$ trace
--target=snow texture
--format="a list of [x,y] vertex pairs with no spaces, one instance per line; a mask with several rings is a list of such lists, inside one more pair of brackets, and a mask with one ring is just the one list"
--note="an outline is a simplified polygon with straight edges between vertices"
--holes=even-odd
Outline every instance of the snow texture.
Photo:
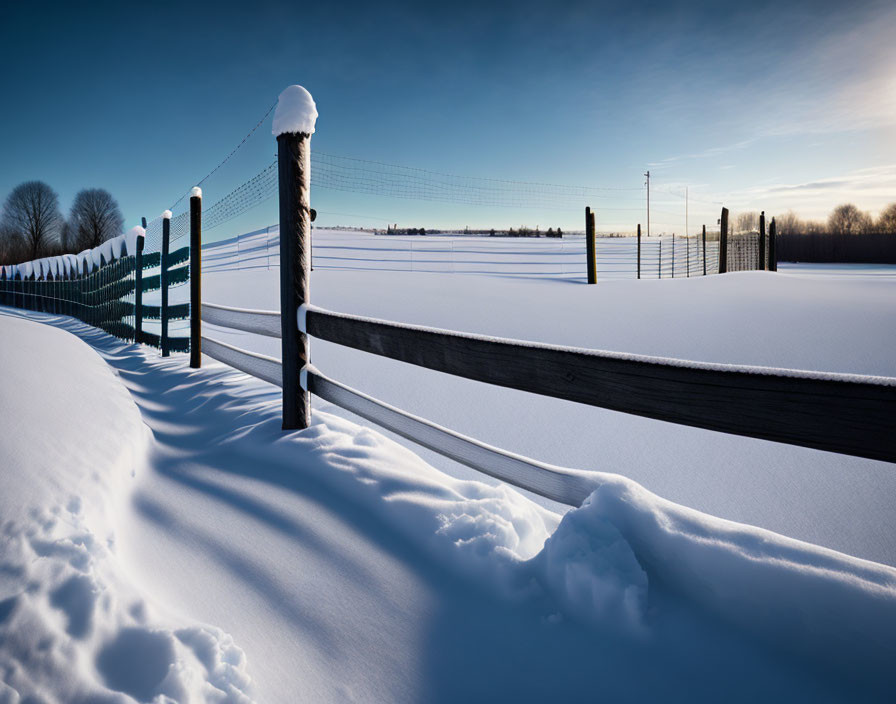
[[[150,437],[129,394],[95,352],[69,333],[0,314],[0,328],[16,342],[0,346],[0,361],[6,373],[0,387],[5,431],[0,449],[0,515],[3,521],[0,548],[0,701],[72,702],[77,701],[185,701],[249,702],[245,656],[228,635],[214,627],[169,616],[123,572],[117,555],[116,528],[132,484],[142,469]],[[16,393],[15,386],[53,389],[55,402],[47,407],[44,394]]]
[[315,125],[318,114],[315,103],[311,95],[304,87],[297,85],[291,85],[282,91],[279,97],[272,124],[272,132],[275,137],[285,133],[291,133],[311,135],[315,130]]
[[[118,692],[137,700],[292,701],[300,691],[314,701],[455,701],[509,696],[515,700],[579,699],[591,691],[598,662],[602,689],[611,699],[642,700],[662,687],[666,700],[753,700],[770,687],[784,700],[876,700],[896,684],[888,659],[896,644],[896,570],[674,505],[619,475],[593,471],[595,491],[582,507],[559,517],[506,487],[450,478],[382,434],[317,408],[309,430],[283,435],[279,427],[279,405],[262,384],[212,362],[199,371],[97,333],[80,323],[41,314],[26,314],[86,338],[119,375],[112,374],[86,346],[47,327],[0,314],[4,334],[24,343],[4,363],[4,402],[47,363],[36,349],[53,358],[60,412],[51,416],[61,429],[72,415],[62,411],[77,399],[82,416],[68,432],[89,439],[85,448],[62,436],[48,457],[33,453],[46,409],[28,400],[14,409],[25,432],[3,447],[17,469],[9,479],[5,554],[1,658],[6,658],[4,682],[24,699],[40,691],[65,702]],[[33,664],[49,630],[53,644],[44,668]],[[179,623],[167,613],[194,614],[192,623]]]
[[[676,280],[600,280],[597,286],[584,287],[583,238],[557,241],[474,237],[388,237],[362,233],[315,229],[311,302],[329,310],[414,325],[587,349],[616,350],[648,357],[693,360],[708,364],[809,370],[811,374],[896,377],[896,326],[892,325],[896,277],[894,267],[853,267],[829,276],[827,268],[788,268],[785,273],[752,272]],[[565,467],[605,469],[628,476],[660,496],[720,517],[757,526],[846,553],[896,566],[896,535],[891,529],[896,477],[891,464],[669,424],[465,380],[314,339],[311,360],[325,375],[407,412],[507,451]],[[280,307],[277,226],[203,248],[203,293],[207,301],[244,309],[275,310]],[[280,356],[280,340],[210,326],[217,340],[270,356]],[[429,464],[458,477],[473,478],[477,474],[432,452],[414,447]]]
[[[679,427],[477,384],[318,341],[312,361],[335,378],[440,424],[513,451],[574,467],[594,485],[583,506],[562,513],[394,437],[316,398],[311,428],[282,433],[279,390],[206,358],[198,371],[181,355],[164,358],[65,317],[4,309],[0,311],[0,401],[4,426],[0,455],[0,701],[583,701],[599,696],[608,701],[888,701],[896,684],[890,656],[896,649],[896,569],[782,535],[803,537],[892,563],[892,465]],[[445,276],[388,270],[396,256],[382,240],[316,233],[313,296],[327,307],[360,315],[484,334],[722,364],[787,367],[893,377],[892,282],[751,273],[687,281],[615,282],[591,287],[500,276]],[[277,270],[222,268],[226,246],[206,248],[204,287],[209,300],[246,309],[269,309],[277,299]],[[254,352],[256,361],[279,353],[279,340],[211,327],[216,337]],[[371,271],[330,271],[361,243]],[[748,516],[762,528],[708,514]],[[752,316],[759,316],[768,335],[758,336]],[[520,242],[519,259],[535,246]],[[471,249],[494,246],[470,239]]]

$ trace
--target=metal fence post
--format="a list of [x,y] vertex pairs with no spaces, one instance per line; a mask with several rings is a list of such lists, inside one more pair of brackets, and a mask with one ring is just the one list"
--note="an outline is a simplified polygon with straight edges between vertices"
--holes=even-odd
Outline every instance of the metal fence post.
[[190,343],[190,368],[200,368],[201,362],[201,226],[202,192],[199,187],[194,187],[191,192],[190,203]]
[[706,228],[705,223],[702,227],[702,242],[703,270],[704,277],[707,273],[707,267],[706,244]]
[[776,224],[774,216],[771,220],[769,227],[768,256],[768,270],[775,272],[777,271],[776,230]]
[[638,224],[637,229],[637,279],[641,279],[641,226],[642,225]]
[[759,241],[758,254],[759,260],[757,270],[767,270],[766,259],[766,223],[764,210],[760,213],[759,226]]
[[168,335],[168,266],[170,239],[170,222],[172,214],[169,209],[163,212],[162,231],[162,244],[160,260],[160,270],[161,302],[160,311],[161,327],[160,344],[162,356],[165,357],[170,355]]
[[143,286],[142,282],[143,274],[143,255],[145,240],[145,235],[138,235],[136,239],[135,268],[135,314],[134,335],[136,343],[142,343],[142,322],[143,318],[142,305]]
[[595,219],[590,207],[586,207],[585,214],[586,261],[587,284],[596,284],[597,280],[595,240]]
[[304,370],[309,361],[308,339],[304,331],[299,329],[299,311],[309,300],[310,241],[310,140],[317,114],[311,95],[302,86],[290,86],[280,94],[273,122],[273,132],[277,140],[278,155],[280,233],[281,346],[282,350],[282,424],[284,430],[307,428],[310,422],[310,402]]
[[727,253],[728,231],[728,217],[729,211],[724,206],[721,210],[719,244],[719,262],[718,273],[722,274],[727,272]]

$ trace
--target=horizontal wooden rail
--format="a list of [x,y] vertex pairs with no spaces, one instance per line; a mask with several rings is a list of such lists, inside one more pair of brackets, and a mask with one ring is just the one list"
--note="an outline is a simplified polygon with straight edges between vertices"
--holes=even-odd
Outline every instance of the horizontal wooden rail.
[[767,368],[709,364],[562,347],[439,330],[329,312],[312,307],[300,311],[299,326],[315,338],[473,380],[679,424],[896,463],[896,379],[850,375],[829,375]]
[[236,308],[203,302],[201,307],[202,317],[204,322],[222,327],[226,327],[257,334],[279,338],[281,334],[281,320],[279,312]]

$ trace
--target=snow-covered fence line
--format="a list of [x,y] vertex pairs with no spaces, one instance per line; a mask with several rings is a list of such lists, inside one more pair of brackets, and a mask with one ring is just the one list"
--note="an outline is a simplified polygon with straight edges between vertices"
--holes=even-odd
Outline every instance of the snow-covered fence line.
[[[0,267],[0,303],[26,309],[72,316],[119,338],[151,345],[167,351],[189,351],[190,339],[165,335],[168,321],[189,318],[191,309],[189,302],[168,306],[165,294],[168,286],[186,283],[190,278],[190,265],[183,266],[191,256],[189,246],[170,253],[143,253],[144,229],[136,226],[129,232],[76,255],[67,254],[13,265]],[[163,292],[161,305],[143,303],[144,293]],[[143,320],[159,321],[162,328],[159,334],[143,329]],[[158,269],[160,273],[147,276],[144,272]]]

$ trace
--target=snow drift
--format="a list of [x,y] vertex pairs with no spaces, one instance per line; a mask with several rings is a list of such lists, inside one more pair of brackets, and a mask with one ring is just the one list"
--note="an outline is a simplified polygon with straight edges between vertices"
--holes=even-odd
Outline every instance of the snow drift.
[[221,629],[168,617],[122,573],[118,560],[115,527],[123,502],[145,461],[149,438],[138,409],[118,379],[90,347],[65,332],[0,314],[4,343],[0,347],[0,389],[4,426],[0,453],[0,515],[3,521],[0,548],[0,702],[148,701],[160,695],[175,701],[245,702],[248,683],[243,653]]

